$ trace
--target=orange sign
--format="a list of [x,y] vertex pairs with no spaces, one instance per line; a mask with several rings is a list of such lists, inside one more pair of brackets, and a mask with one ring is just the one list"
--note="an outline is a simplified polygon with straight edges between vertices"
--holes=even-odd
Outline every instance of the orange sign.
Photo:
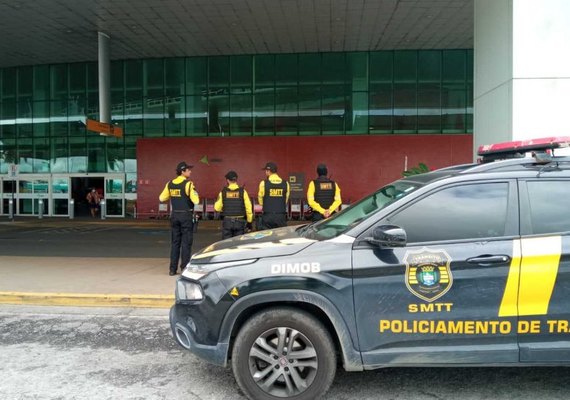
[[86,124],[88,130],[98,132],[103,135],[107,136],[122,137],[123,135],[123,130],[121,127],[113,125],[114,124],[103,123],[95,120],[87,119]]

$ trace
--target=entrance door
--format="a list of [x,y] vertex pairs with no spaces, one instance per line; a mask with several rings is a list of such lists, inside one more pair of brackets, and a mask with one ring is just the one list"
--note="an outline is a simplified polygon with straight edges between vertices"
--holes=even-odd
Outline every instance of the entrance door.
[[26,175],[20,177],[17,181],[16,187],[17,193],[17,198],[16,209],[18,215],[39,215],[40,204],[41,204],[43,215],[48,215],[49,204],[48,200],[49,196],[49,186],[50,178],[46,175]]
[[69,216],[70,184],[70,180],[69,176],[63,176],[53,175],[51,181],[51,211],[53,216]]
[[109,175],[105,177],[105,188],[104,197],[106,204],[106,215],[109,217],[124,217],[124,195],[125,187],[124,189],[125,180],[124,175],[115,175],[109,176]]

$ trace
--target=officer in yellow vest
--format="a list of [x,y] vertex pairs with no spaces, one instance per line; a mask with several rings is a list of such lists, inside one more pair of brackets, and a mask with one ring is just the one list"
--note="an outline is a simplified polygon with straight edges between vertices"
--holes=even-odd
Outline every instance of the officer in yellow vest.
[[312,208],[312,221],[318,221],[327,218],[342,204],[340,189],[337,183],[327,177],[328,171],[326,165],[320,163],[317,167],[317,172],[318,178],[310,182],[307,191],[307,198],[309,206]]
[[193,215],[194,205],[199,203],[199,197],[192,181],[188,180],[191,174],[192,165],[189,165],[185,162],[180,162],[176,169],[177,177],[167,183],[159,197],[160,202],[165,202],[170,200],[171,206],[171,242],[170,265],[169,276],[176,275],[179,259],[181,256],[180,269],[182,271],[186,267],[190,260],[193,237]]
[[231,170],[225,176],[227,184],[221,191],[218,196],[217,200],[214,205],[214,209],[218,212],[223,212],[222,233],[222,239],[226,239],[235,236],[245,234],[246,226],[252,223],[253,214],[251,201],[247,192],[244,188],[239,186],[237,182],[238,175],[235,171]]
[[287,204],[289,199],[290,189],[289,183],[280,178],[277,174],[277,165],[273,162],[268,162],[264,168],[266,176],[266,179],[260,182],[259,186],[258,197],[259,204],[263,206],[263,211],[260,229],[270,229],[287,226]]

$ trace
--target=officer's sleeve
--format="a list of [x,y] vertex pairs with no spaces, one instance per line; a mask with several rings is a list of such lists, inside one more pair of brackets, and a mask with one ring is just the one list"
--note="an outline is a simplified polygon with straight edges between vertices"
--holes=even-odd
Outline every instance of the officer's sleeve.
[[221,191],[218,195],[218,197],[214,205],[214,210],[217,212],[222,212],[223,210],[222,192]]
[[290,186],[288,180],[286,183],[287,190],[286,188],[286,203],[288,203],[290,194]]
[[170,193],[168,189],[168,182],[159,196],[159,201],[161,202],[165,202],[169,200],[170,198]]
[[244,188],[244,194],[243,192],[244,199],[244,203],[246,214],[246,218],[248,223],[252,223],[253,219],[252,205],[251,202],[250,198],[246,190]]
[[263,205],[263,198],[265,194],[265,181],[261,181],[259,185],[258,194],[258,203],[261,205]]
[[310,181],[307,191],[307,200],[309,205],[313,211],[313,212],[317,212],[321,214],[324,214],[325,210],[315,201],[314,196],[315,190],[314,181]]
[[332,212],[338,208],[342,203],[340,191],[340,187],[339,187],[338,183],[335,182],[336,189],[335,192],[334,200],[333,204],[329,207],[329,211]]
[[194,186],[193,182],[188,182],[186,186],[186,193],[190,198],[194,205],[199,204],[200,201],[199,196]]

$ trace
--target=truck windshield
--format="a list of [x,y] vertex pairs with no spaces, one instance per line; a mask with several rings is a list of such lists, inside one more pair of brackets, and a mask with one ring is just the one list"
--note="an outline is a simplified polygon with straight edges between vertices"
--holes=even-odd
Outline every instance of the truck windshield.
[[338,236],[352,228],[375,213],[392,203],[404,197],[419,188],[419,184],[403,181],[397,181],[383,187],[374,193],[366,197],[339,213],[335,214],[329,218],[303,227],[298,230],[298,235],[315,240],[327,240]]

